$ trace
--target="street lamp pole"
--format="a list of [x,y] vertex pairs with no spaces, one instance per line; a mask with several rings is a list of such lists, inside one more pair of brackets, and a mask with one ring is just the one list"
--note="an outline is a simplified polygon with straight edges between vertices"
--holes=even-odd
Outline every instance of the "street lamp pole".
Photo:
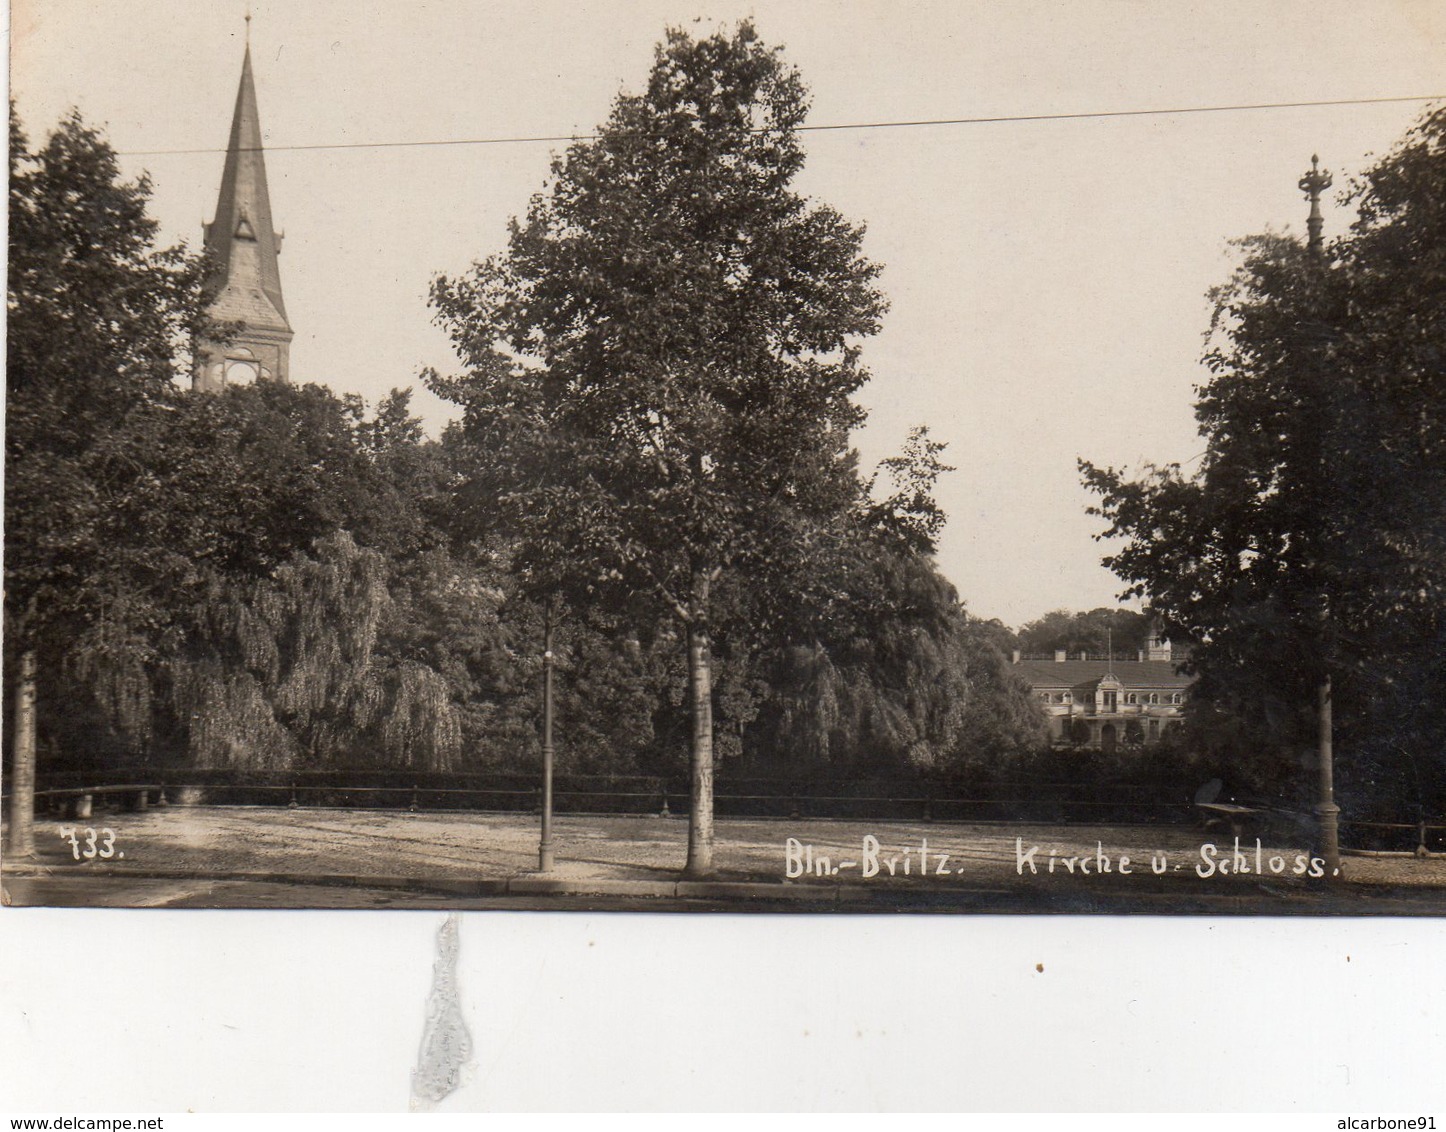
[[543,760],[543,776],[540,843],[538,872],[550,873],[555,865],[552,839],[553,779],[554,750],[553,739],[554,660],[553,646],[554,640],[553,605],[550,599],[545,607],[544,620],[542,752]]
[[[1318,756],[1319,776],[1317,814],[1319,822],[1322,853],[1329,878],[1340,878],[1339,821],[1340,810],[1333,797],[1332,682],[1326,641],[1329,615],[1325,595],[1322,591],[1320,598],[1321,660],[1323,670],[1317,690]],[[1332,185],[1332,174],[1319,168],[1318,155],[1312,155],[1312,167],[1297,183],[1311,205],[1307,222],[1308,250],[1318,263],[1323,257],[1323,218],[1320,208],[1320,194]]]

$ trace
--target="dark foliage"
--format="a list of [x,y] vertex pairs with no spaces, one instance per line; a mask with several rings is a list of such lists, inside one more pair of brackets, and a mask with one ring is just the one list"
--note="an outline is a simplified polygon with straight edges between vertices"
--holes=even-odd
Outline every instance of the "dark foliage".
[[1149,469],[1140,480],[1084,464],[1085,481],[1101,496],[1100,512],[1126,545],[1105,561],[1177,629],[1199,642],[1191,660],[1199,675],[1192,712],[1197,742],[1229,759],[1257,781],[1283,790],[1304,787],[1315,736],[1314,689],[1326,673],[1335,685],[1338,796],[1348,815],[1446,807],[1446,727],[1438,691],[1446,674],[1446,260],[1446,110],[1433,112],[1346,193],[1357,212],[1352,227],[1317,256],[1290,239],[1273,235],[1242,240],[1243,264],[1215,296],[1216,314],[1196,411],[1208,449],[1197,475],[1185,477],[1178,468]]

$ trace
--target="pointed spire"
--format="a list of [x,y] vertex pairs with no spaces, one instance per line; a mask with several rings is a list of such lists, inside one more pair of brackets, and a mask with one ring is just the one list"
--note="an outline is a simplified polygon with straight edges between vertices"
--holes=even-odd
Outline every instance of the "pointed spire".
[[280,281],[276,246],[250,50],[248,45],[244,58],[215,216],[210,228],[208,248],[227,269],[227,280],[237,240],[250,240],[259,244],[257,260],[261,285],[283,320],[286,316]]
[[[197,387],[216,388],[225,383],[229,362],[254,358],[256,376],[288,380],[288,347],[293,334],[285,310],[278,263],[280,240],[273,224],[249,41],[244,55],[214,219],[205,228],[206,251],[211,255],[215,295],[209,314],[218,321],[242,325],[227,345],[205,344],[204,375],[198,363]],[[246,15],[249,40],[250,14]]]

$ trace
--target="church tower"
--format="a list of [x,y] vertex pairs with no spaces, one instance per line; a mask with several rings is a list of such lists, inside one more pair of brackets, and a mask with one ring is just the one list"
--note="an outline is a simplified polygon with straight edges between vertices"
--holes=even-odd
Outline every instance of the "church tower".
[[214,297],[207,313],[216,321],[230,325],[229,342],[201,341],[195,351],[194,390],[209,391],[258,379],[285,382],[289,380],[289,345],[294,335],[284,307],[278,263],[282,237],[273,226],[248,38],[214,219],[204,227],[205,245],[212,262]]

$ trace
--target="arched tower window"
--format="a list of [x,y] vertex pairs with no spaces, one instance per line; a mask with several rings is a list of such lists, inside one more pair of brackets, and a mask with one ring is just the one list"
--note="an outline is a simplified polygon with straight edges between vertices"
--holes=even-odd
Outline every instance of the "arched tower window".
[[260,375],[259,364],[252,359],[227,359],[224,379],[226,385],[244,385],[254,383]]

